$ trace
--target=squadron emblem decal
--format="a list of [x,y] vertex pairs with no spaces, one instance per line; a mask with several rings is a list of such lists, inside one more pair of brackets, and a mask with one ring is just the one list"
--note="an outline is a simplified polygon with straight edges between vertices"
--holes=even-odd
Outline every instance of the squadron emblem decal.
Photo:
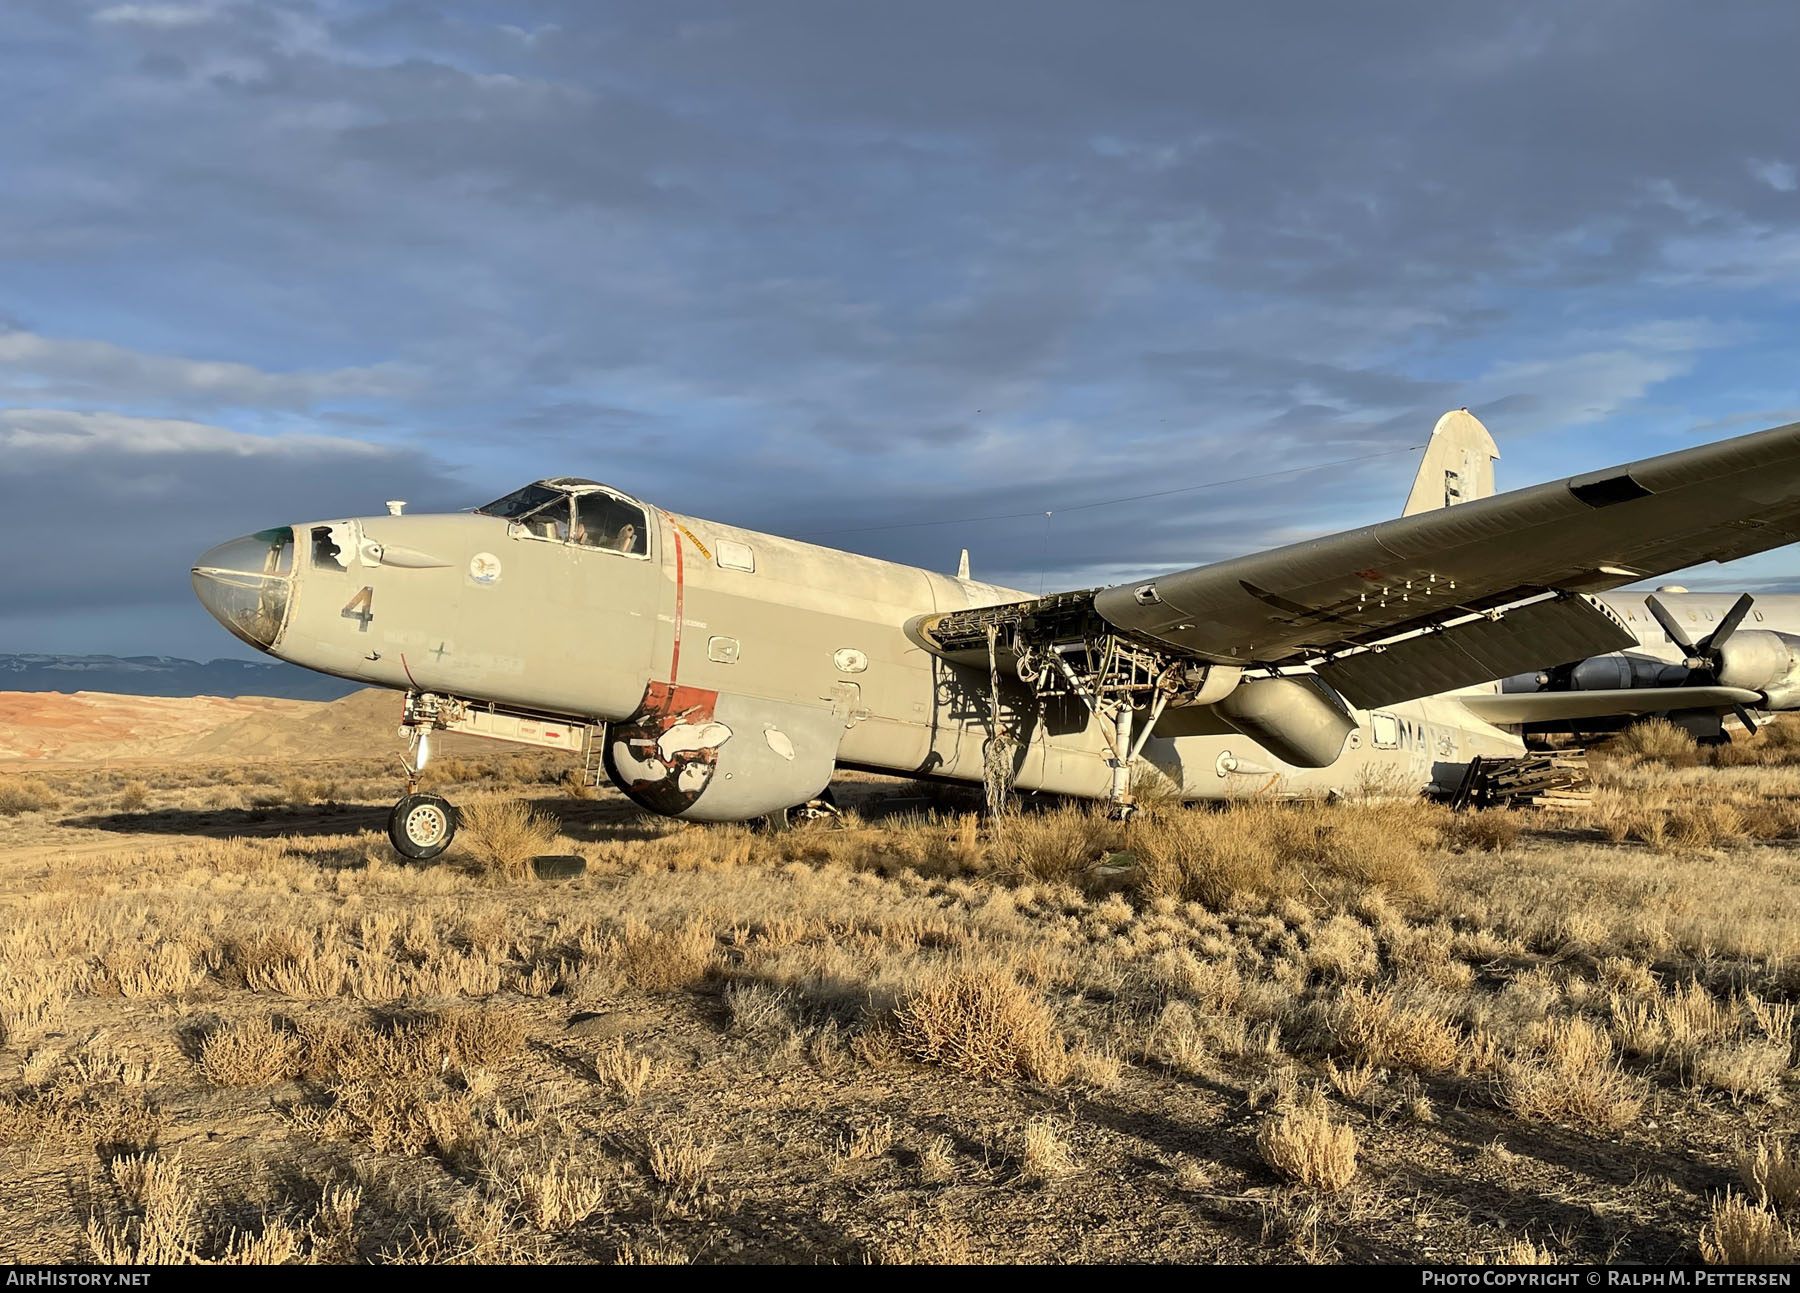
[[499,558],[492,553],[480,552],[472,557],[469,564],[469,575],[476,584],[488,585],[497,581],[501,574],[502,566]]

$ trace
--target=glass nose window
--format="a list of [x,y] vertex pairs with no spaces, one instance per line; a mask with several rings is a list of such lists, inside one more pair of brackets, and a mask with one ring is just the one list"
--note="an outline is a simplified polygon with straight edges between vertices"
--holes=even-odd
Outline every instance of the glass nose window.
[[291,528],[282,527],[256,533],[218,546],[205,553],[195,565],[200,568],[248,574],[284,575],[292,571],[294,536]]
[[290,581],[280,578],[262,577],[196,569],[191,576],[196,594],[211,615],[241,640],[264,650],[274,645],[283,625],[289,598]]
[[281,632],[289,605],[295,540],[291,528],[262,531],[215,547],[201,556],[191,572],[195,592],[207,610],[236,636],[261,650],[272,646]]

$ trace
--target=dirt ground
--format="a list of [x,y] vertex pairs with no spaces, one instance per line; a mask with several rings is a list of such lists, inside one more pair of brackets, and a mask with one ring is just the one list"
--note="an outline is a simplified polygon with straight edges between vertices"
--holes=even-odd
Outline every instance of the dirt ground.
[[[1667,1261],[1790,1254],[1800,1168],[1793,1158],[1800,778],[1783,743],[1720,767],[1679,749],[1628,753],[1607,766],[1591,810],[1455,816],[1428,804],[1245,805],[1224,813],[1160,806],[1127,829],[1072,806],[1034,805],[994,825],[932,787],[851,777],[838,786],[844,817],[780,830],[690,826],[646,816],[550,757],[489,752],[441,761],[431,775],[471,816],[454,848],[436,863],[401,866],[381,833],[398,781],[391,760],[290,759],[60,764],[0,772],[0,1261],[1196,1262]],[[539,879],[530,857],[580,856],[584,874]]]

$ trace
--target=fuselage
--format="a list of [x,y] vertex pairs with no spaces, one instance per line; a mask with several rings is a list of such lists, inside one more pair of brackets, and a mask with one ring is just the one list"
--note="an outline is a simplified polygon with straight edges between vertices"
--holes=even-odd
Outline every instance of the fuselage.
[[[1686,655],[1645,606],[1646,592],[1622,590],[1596,595],[1596,599],[1610,608],[1638,638],[1640,644],[1621,653],[1651,659],[1670,665],[1679,665]],[[1742,594],[1737,592],[1698,592],[1658,590],[1654,595],[1669,609],[1695,642],[1712,633]],[[1800,637],[1800,594],[1756,594],[1752,608],[1741,627],[1743,632],[1772,631]]]
[[[373,685],[447,695],[612,726],[607,767],[649,807],[716,820],[746,814],[761,801],[746,787],[775,778],[804,800],[835,766],[981,782],[997,717],[1017,789],[1100,798],[1113,780],[1108,742],[1095,717],[1069,697],[1046,701],[1011,675],[944,661],[907,636],[907,622],[928,613],[1028,600],[1020,591],[659,510],[581,481],[572,524],[555,525],[480,513],[389,515],[282,527],[212,550],[196,566],[195,587],[216,618],[259,649],[308,668]],[[1338,760],[1323,768],[1296,768],[1197,710],[1169,709],[1140,753],[1186,799],[1411,789],[1452,783],[1472,756],[1506,757],[1522,752],[1518,736],[1477,719],[1447,695],[1360,712]],[[582,529],[582,499],[610,509],[606,535]]]

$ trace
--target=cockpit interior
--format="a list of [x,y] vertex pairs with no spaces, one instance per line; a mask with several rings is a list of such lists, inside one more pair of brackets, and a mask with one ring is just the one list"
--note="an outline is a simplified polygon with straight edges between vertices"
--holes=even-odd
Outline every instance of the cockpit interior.
[[647,517],[643,507],[595,482],[577,478],[557,478],[533,483],[475,510],[479,513],[504,518],[513,523],[515,535],[638,557],[648,557],[649,545]]

